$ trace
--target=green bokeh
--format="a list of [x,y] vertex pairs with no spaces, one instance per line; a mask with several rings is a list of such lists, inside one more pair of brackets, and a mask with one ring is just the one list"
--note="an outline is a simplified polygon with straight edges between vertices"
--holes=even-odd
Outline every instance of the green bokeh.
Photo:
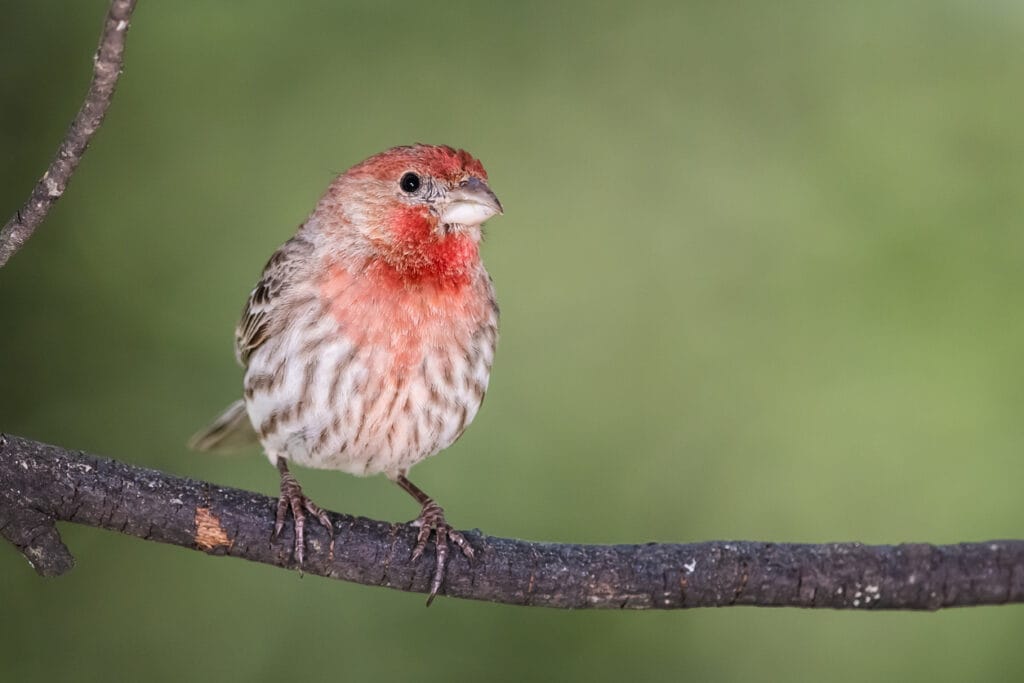
[[[455,524],[528,539],[608,543],[736,538],[782,541],[948,542],[1022,536],[1024,467],[1024,267],[1024,4],[1008,1],[643,3],[143,2],[129,36],[127,69],[104,128],[65,195],[36,237],[0,274],[0,429],[202,479],[274,493],[277,474],[259,455],[223,459],[186,452],[186,437],[240,392],[240,372],[232,360],[232,328],[265,258],[305,216],[334,173],[390,145],[426,140],[466,147],[483,160],[507,214],[490,225],[485,255],[503,306],[502,339],[486,406],[463,440],[414,472],[416,481],[444,504]],[[427,611],[420,596],[339,583],[65,525],[79,567],[63,579],[39,580],[12,549],[0,547],[0,677],[4,680],[436,680],[1021,680],[1024,614],[1019,607],[960,610],[934,614],[876,614],[746,609],[665,613],[566,613],[441,599]],[[2,1],[0,16],[0,215],[15,210],[45,166],[84,92],[105,2]],[[330,508],[397,521],[415,516],[414,504],[384,480],[300,470],[310,496]]]

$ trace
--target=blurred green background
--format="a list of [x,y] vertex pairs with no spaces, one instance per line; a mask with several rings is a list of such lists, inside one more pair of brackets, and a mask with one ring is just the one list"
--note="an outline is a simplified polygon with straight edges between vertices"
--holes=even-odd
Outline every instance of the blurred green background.
[[[641,3],[143,2],[128,37],[127,68],[108,118],[67,193],[33,240],[0,273],[0,429],[192,477],[274,494],[277,474],[259,454],[225,459],[186,452],[185,438],[241,392],[231,334],[242,304],[269,253],[302,221],[334,173],[388,146],[422,140],[466,147],[483,160],[507,213],[490,224],[484,254],[503,305],[502,339],[485,409],[459,444],[416,469],[414,480],[440,500],[456,525],[528,539],[603,543],[721,539],[943,543],[1024,536],[1024,319],[1019,312],[1024,278],[1024,4],[1009,1]],[[918,614],[735,609],[667,613],[557,612],[441,599],[428,611],[421,596],[339,583],[67,525],[62,530],[80,565],[63,579],[41,581],[12,549],[0,546],[0,671],[4,680],[467,680],[1019,680],[1024,674],[1020,606]],[[3,1],[0,21],[0,210],[3,220],[23,202],[85,94],[105,2]],[[300,478],[313,499],[332,509],[388,520],[412,519],[416,506],[387,480],[301,470]]]

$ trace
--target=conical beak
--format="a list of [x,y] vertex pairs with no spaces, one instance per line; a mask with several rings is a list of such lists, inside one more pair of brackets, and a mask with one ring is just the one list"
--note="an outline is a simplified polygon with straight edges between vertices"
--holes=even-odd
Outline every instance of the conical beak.
[[498,199],[485,182],[475,177],[470,177],[448,192],[445,202],[440,214],[440,222],[445,224],[471,226],[479,225],[494,215],[503,213],[502,207]]

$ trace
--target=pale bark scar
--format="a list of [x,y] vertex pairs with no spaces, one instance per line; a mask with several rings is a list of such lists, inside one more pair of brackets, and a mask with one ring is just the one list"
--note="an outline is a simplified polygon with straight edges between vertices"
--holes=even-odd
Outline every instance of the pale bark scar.
[[195,526],[196,530],[194,540],[197,547],[204,551],[209,551],[215,548],[223,546],[230,548],[233,544],[220,522],[219,518],[207,507],[197,507],[195,515]]

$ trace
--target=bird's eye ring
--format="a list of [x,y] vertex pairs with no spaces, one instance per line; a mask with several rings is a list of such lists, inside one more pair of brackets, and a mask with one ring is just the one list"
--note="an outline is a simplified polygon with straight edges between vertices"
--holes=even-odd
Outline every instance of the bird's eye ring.
[[415,192],[421,187],[421,179],[416,173],[410,172],[406,172],[401,178],[399,182],[400,188],[405,192],[410,194]]

